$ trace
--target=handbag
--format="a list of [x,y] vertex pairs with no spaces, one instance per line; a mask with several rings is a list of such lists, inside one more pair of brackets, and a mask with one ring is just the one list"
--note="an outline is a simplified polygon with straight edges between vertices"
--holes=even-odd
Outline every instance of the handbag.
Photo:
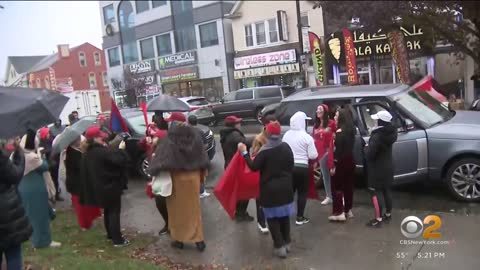
[[172,179],[170,173],[171,172],[165,171],[159,173],[158,175],[153,177],[152,182],[152,193],[158,196],[167,197],[169,197],[172,193]]

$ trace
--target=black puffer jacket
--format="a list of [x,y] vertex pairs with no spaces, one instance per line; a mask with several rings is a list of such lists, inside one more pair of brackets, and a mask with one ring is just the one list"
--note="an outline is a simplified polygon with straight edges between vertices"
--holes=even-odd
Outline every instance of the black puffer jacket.
[[367,164],[368,186],[377,189],[388,187],[392,184],[394,177],[394,171],[392,149],[393,144],[397,139],[397,130],[392,124],[388,124],[385,126],[374,130],[371,135],[368,145],[365,149],[365,156]]
[[0,239],[0,250],[4,250],[10,247],[21,244],[29,239],[33,231],[20,200],[17,190],[17,186],[23,175],[25,164],[24,156],[20,149],[14,153],[13,163],[9,158],[2,150],[0,154]]
[[224,168],[226,168],[230,162],[231,160],[238,150],[238,143],[243,142],[241,143],[246,143],[246,139],[243,133],[239,130],[235,128],[229,127],[226,128],[220,131],[220,140],[224,156],[225,163]]
[[69,146],[66,151],[65,165],[66,171],[66,188],[68,192],[74,195],[79,195],[82,189],[81,167],[82,159],[82,155],[81,151],[73,148],[74,147]]

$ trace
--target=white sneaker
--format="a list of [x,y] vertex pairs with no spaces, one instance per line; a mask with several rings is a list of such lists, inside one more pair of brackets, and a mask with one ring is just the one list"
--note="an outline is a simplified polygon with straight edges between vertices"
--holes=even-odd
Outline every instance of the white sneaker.
[[209,193],[205,190],[201,195],[200,193],[200,197],[201,199],[209,197],[211,194]]
[[351,219],[355,217],[352,211],[353,210],[349,210],[346,214],[347,218]]
[[332,204],[333,201],[330,197],[326,197],[321,203],[321,205],[327,205]]
[[51,241],[50,246],[52,248],[56,248],[61,247],[62,244],[59,242]]
[[267,226],[263,227],[258,223],[257,224],[257,225],[259,229],[262,234],[268,234],[269,232],[269,230]]
[[332,215],[331,217],[330,215],[328,219],[331,221],[335,221],[344,222],[346,221],[345,213],[342,213],[342,214],[335,216]]

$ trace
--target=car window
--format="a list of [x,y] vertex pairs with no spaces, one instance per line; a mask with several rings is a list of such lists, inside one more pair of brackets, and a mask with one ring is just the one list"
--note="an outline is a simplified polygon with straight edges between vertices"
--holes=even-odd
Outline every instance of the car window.
[[227,94],[226,94],[223,99],[226,103],[227,102],[235,101],[236,92],[232,92]]
[[291,94],[295,93],[295,87],[287,86],[281,88],[283,93],[283,96],[286,97],[290,96]]
[[208,105],[208,100],[207,102],[206,98],[201,98],[197,99],[192,99],[187,101],[188,104],[192,106],[199,106]]
[[270,98],[281,97],[281,95],[280,88],[274,87],[276,88],[267,88],[255,89],[257,98]]
[[[140,134],[145,134],[146,130],[146,126],[145,121],[143,114],[139,114],[141,115],[130,117],[129,117],[126,119],[135,133]],[[151,116],[150,114],[150,118],[151,120]]]
[[235,100],[248,100],[253,99],[253,91],[251,90],[248,90],[244,91],[238,91],[236,94]]
[[314,118],[317,106],[322,102],[316,99],[317,100],[304,100],[296,101],[282,102],[276,111],[276,115],[279,122],[283,125],[290,126],[290,119],[296,112],[301,111],[305,112],[308,116]]

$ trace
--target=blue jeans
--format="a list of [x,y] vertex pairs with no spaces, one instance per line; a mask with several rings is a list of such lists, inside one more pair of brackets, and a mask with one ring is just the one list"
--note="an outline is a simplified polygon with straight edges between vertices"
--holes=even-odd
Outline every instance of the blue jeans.
[[7,264],[7,270],[22,270],[23,266],[22,267],[22,262],[21,245],[17,245],[9,248],[5,250],[0,250],[0,266],[1,268],[3,255],[4,253],[6,258]]
[[322,176],[324,184],[326,195],[328,198],[332,198],[331,187],[331,180],[330,171],[328,168],[328,152],[321,158],[320,163],[320,169],[322,173]]

